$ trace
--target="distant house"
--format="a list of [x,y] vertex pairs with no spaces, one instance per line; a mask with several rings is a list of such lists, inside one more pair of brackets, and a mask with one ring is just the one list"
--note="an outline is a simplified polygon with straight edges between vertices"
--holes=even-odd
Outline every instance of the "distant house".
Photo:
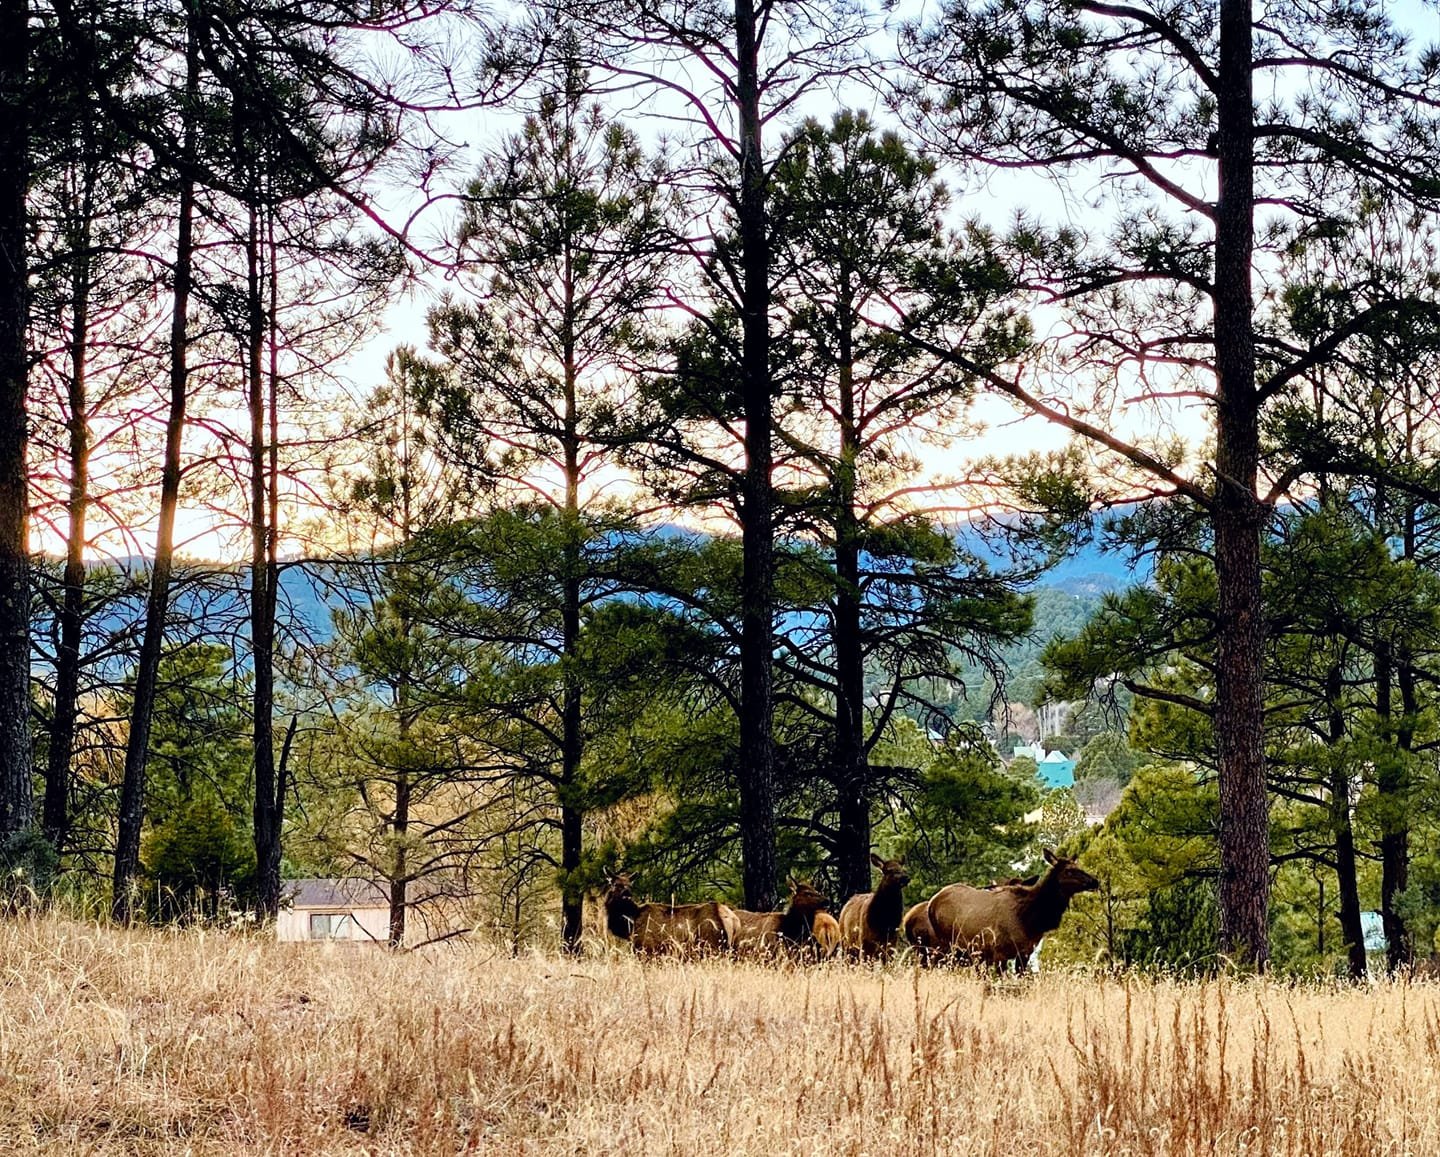
[[1052,751],[1038,762],[1039,773],[1046,786],[1052,788],[1066,788],[1073,787],[1075,782],[1074,773],[1077,761],[1058,751]]
[[361,879],[300,879],[282,882],[282,905],[277,918],[277,938],[281,941],[295,942],[306,941],[367,943],[384,944],[389,936],[389,901],[387,891],[377,882]]
[[1012,758],[1023,756],[1029,757],[1035,761],[1041,779],[1048,788],[1069,788],[1075,786],[1074,772],[1077,761],[1058,751],[1046,752],[1043,746],[1038,744],[1015,745]]
[[1364,948],[1368,952],[1386,952],[1388,943],[1384,930],[1382,913],[1375,911],[1362,911],[1360,915]]

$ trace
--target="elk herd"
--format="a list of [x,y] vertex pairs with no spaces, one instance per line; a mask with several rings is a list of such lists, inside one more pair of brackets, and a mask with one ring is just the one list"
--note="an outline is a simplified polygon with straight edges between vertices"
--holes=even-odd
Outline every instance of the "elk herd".
[[623,873],[611,879],[604,901],[607,929],[642,955],[691,955],[722,954],[758,958],[786,955],[801,959],[821,959],[842,953],[853,959],[889,960],[906,940],[921,965],[968,962],[1000,968],[1015,960],[1022,971],[1043,936],[1058,928],[1073,895],[1098,888],[1100,882],[1074,862],[1045,849],[1045,873],[979,888],[955,882],[907,909],[903,892],[910,879],[903,860],[884,860],[872,853],[871,861],[881,874],[875,890],[848,898],[837,919],[828,912],[829,900],[809,882],[789,878],[789,902],[782,912],[750,912],[714,901],[686,904],[639,902],[633,896],[631,876]]

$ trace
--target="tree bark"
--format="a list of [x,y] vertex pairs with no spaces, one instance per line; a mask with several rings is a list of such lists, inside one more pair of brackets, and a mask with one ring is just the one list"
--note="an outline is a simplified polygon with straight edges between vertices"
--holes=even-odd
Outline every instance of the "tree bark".
[[29,579],[27,445],[28,350],[27,345],[28,294],[27,221],[26,197],[29,181],[29,13],[27,0],[0,0],[0,840],[29,828],[34,820],[29,717]]
[[[393,950],[402,947],[405,939],[408,908],[409,865],[406,843],[410,817],[411,789],[410,776],[401,769],[395,776],[395,809],[392,821],[392,830],[397,838],[395,866],[390,880],[389,899],[388,944]],[[402,748],[408,733],[402,712],[401,736]]]
[[[1384,665],[1378,652],[1375,658],[1375,679],[1378,685],[1384,668],[1385,683],[1377,687],[1377,707],[1383,720],[1391,720],[1391,676],[1400,691],[1400,719],[1394,720],[1395,759],[1386,762],[1376,780],[1381,797],[1380,876],[1380,912],[1385,931],[1385,963],[1391,972],[1414,965],[1414,944],[1396,903],[1410,883],[1410,764],[1416,739],[1416,718],[1420,705],[1416,692],[1416,670],[1411,662],[1410,649],[1402,640],[1392,657],[1389,643],[1384,645]],[[1416,555],[1416,505],[1407,498],[1401,511],[1401,558],[1413,560]]]
[[776,843],[773,731],[773,673],[774,497],[772,475],[772,385],[770,371],[770,245],[765,173],[762,156],[757,15],[754,0],[735,0],[738,120],[740,144],[740,183],[737,218],[741,247],[742,396],[745,460],[740,508],[743,566],[741,598],[741,694],[738,779],[745,904],[752,910],[767,911],[775,907]]
[[1263,733],[1264,700],[1263,637],[1259,547],[1263,513],[1256,491],[1259,456],[1259,399],[1256,391],[1252,288],[1254,127],[1251,0],[1221,0],[1217,122],[1218,198],[1216,206],[1214,326],[1217,380],[1215,497],[1212,516],[1219,592],[1218,660],[1215,710],[1220,802],[1220,885],[1221,949],[1241,963],[1263,970],[1268,962],[1269,816]]
[[1357,859],[1352,816],[1352,806],[1349,775],[1344,760],[1334,758],[1333,748],[1345,737],[1346,723],[1342,700],[1342,672],[1338,662],[1327,671],[1326,690],[1329,713],[1329,742],[1332,747],[1332,765],[1330,776],[1331,825],[1334,833],[1337,883],[1339,898],[1339,916],[1343,941],[1346,946],[1348,973],[1352,979],[1364,979],[1367,969],[1358,881]]
[[[390,872],[388,944],[393,950],[403,947],[408,921],[410,870],[408,838],[414,783],[406,766],[410,756],[410,739],[416,719],[412,701],[413,657],[412,648],[413,624],[409,606],[402,599],[397,607],[402,659],[394,689],[394,705],[397,712],[400,754],[394,777],[394,806],[390,826],[395,839],[395,856]],[[408,380],[400,375],[400,443],[401,465],[399,484],[401,540],[397,562],[405,563],[414,534],[412,502],[413,466],[411,454]]]
[[1403,703],[1414,699],[1413,671],[1405,671],[1405,685],[1402,689],[1402,718],[1396,722],[1393,711],[1393,696],[1395,681],[1394,656],[1389,640],[1382,640],[1377,644],[1375,656],[1376,710],[1383,734],[1394,739],[1397,750],[1394,757],[1383,761],[1377,771],[1376,786],[1380,801],[1381,919],[1387,946],[1387,968],[1393,972],[1412,964],[1412,951],[1406,926],[1396,900],[1408,885],[1408,824],[1406,813],[1409,750],[1411,733]]
[[[1382,830],[1382,919],[1387,940],[1387,965],[1392,971],[1410,967],[1414,962],[1414,947],[1410,932],[1397,909],[1397,899],[1408,886],[1409,851],[1409,827],[1407,812],[1411,790],[1410,773],[1415,723],[1419,709],[1414,668],[1411,664],[1408,648],[1402,646],[1399,650],[1397,680],[1400,696],[1401,716],[1395,732],[1399,758],[1392,772],[1383,778],[1383,789],[1389,796],[1386,812],[1389,821]],[[1413,509],[1407,511],[1406,548],[1413,556],[1414,538]]]
[[[1374,658],[1376,713],[1382,737],[1396,744],[1395,755],[1381,760],[1375,779],[1379,803],[1381,878],[1381,920],[1387,947],[1387,970],[1392,973],[1413,964],[1413,951],[1408,931],[1396,900],[1408,885],[1409,846],[1408,835],[1409,750],[1413,734],[1408,714],[1395,725],[1393,701],[1396,651],[1392,638],[1384,635],[1376,640]],[[1377,458],[1384,459],[1391,428],[1379,386],[1386,376],[1386,367],[1377,363],[1373,436]],[[1374,498],[1374,524],[1387,539],[1393,531],[1388,488],[1383,481],[1376,480]],[[1400,498],[1402,558],[1412,558],[1415,544],[1413,498]],[[1403,450],[1407,458],[1414,454],[1413,402],[1406,387]],[[1402,702],[1414,703],[1414,675],[1405,662],[1407,687],[1402,692]]]
[[1351,819],[1351,802],[1348,778],[1343,767],[1335,767],[1331,777],[1332,821],[1335,831],[1336,872],[1339,895],[1339,918],[1343,940],[1346,946],[1348,975],[1354,979],[1363,979],[1368,971],[1358,886],[1357,856]]
[[67,500],[66,560],[63,574],[52,723],[50,729],[41,828],[57,853],[62,852],[69,832],[69,790],[77,720],[86,574],[84,560],[87,532],[90,442],[87,379],[92,257],[90,250],[96,174],[93,162],[93,147],[87,125],[83,130],[80,193],[70,233],[71,259],[71,295],[70,374],[67,384],[68,420],[67,424],[70,477]]
[[256,907],[261,916],[273,919],[279,910],[281,837],[274,748],[274,658],[276,602],[275,528],[272,519],[270,451],[267,436],[267,395],[266,380],[262,362],[268,330],[263,281],[275,274],[261,254],[260,207],[252,201],[247,236],[248,325],[246,355],[250,418],[251,580],[250,601],[252,678],[252,738],[254,762],[253,836],[257,868]]
[[842,896],[871,891],[871,826],[868,767],[864,727],[864,668],[860,563],[860,529],[856,506],[859,435],[857,426],[848,277],[841,276],[841,314],[838,327],[838,394],[841,440],[835,478],[834,551],[836,582],[833,635],[836,669],[835,760],[838,789],[837,866]]
[[[390,826],[395,842],[395,854],[389,877],[388,945],[393,949],[403,948],[408,923],[410,868],[408,837],[412,806],[413,782],[409,771],[403,766],[397,766],[394,777],[394,806]],[[395,703],[398,719],[400,760],[408,760],[411,736],[415,720],[412,707],[410,670],[412,626],[408,609],[401,607],[400,614],[403,666],[395,687]],[[405,505],[404,525],[405,545],[408,546],[411,533],[407,498]],[[408,489],[408,442],[405,459],[407,480],[403,485]]]
[[190,176],[196,140],[194,103],[199,91],[198,37],[192,14],[187,32],[184,149],[186,161],[180,183],[173,285],[172,323],[170,337],[170,393],[154,559],[151,571],[141,649],[137,664],[135,690],[121,791],[112,888],[112,914],[117,921],[129,922],[134,914],[133,881],[138,872],[141,830],[143,825],[146,764],[167,617],[174,548],[174,528],[181,472],[181,455],[188,386],[187,331],[192,275],[195,188]]
[[563,447],[565,486],[563,517],[564,544],[562,586],[562,678],[561,769],[559,791],[561,822],[562,939],[565,952],[579,954],[583,929],[583,892],[578,881],[583,849],[583,804],[579,779],[584,750],[581,685],[576,668],[581,628],[581,602],[580,441],[577,387],[579,370],[576,343],[576,295],[569,241],[571,233],[568,220],[561,233],[567,238],[562,287],[564,306],[561,337],[564,374]]

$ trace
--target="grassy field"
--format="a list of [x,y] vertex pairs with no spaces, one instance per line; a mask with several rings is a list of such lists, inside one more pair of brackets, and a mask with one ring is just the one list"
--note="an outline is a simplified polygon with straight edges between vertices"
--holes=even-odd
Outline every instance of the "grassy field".
[[467,944],[402,955],[284,945],[214,933],[116,930],[45,917],[0,925],[0,1152],[222,1154],[438,1153],[933,1154],[1434,1154],[1440,1151],[1440,986],[1391,984],[1360,990],[1246,981],[1176,984],[1050,975],[992,985],[972,976],[830,965],[792,971],[726,963],[642,965],[618,952],[577,962],[538,954],[515,959]]

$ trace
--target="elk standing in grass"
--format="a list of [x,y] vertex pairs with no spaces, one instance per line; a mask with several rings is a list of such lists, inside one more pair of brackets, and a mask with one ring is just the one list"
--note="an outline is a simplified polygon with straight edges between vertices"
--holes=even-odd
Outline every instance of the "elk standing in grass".
[[934,962],[938,943],[933,927],[930,923],[928,913],[929,899],[916,904],[906,911],[903,920],[903,927],[906,938],[914,948],[918,961],[926,966]]
[[607,926],[612,935],[629,941],[637,955],[672,954],[682,956],[723,953],[729,950],[739,933],[739,923],[734,911],[726,905],[715,902],[684,904],[639,903],[633,898],[631,876],[623,873],[612,879],[605,898]]
[[[1099,882],[1072,860],[1058,857],[1047,848],[1043,855],[1050,868],[1034,885],[1016,884],[982,889],[954,883],[938,891],[925,906],[925,921],[934,940],[929,951],[1001,968],[1011,959],[1026,963],[1043,936],[1057,928],[1074,894],[1099,888]],[[927,934],[917,918],[915,924],[922,937]],[[907,934],[911,917],[916,915],[914,908],[907,916]]]
[[[937,960],[940,945],[928,913],[930,901],[926,900],[913,905],[904,915],[903,926],[906,938],[914,948],[919,964],[928,966]],[[984,891],[1021,886],[1033,886],[1040,880],[1039,874],[1024,878],[1011,877],[1003,881],[995,881],[985,887]]]
[[827,912],[817,913],[811,928],[818,956],[823,959],[833,955],[839,950],[841,943],[841,932],[838,920]]
[[842,944],[847,952],[865,957],[889,957],[894,950],[904,913],[903,887],[910,881],[902,860],[883,860],[873,852],[870,858],[873,865],[881,870],[882,880],[874,892],[852,896],[843,907],[839,920]]
[[813,927],[829,903],[828,899],[807,881],[798,881],[792,877],[789,881],[790,901],[785,911],[759,913],[736,909],[738,931],[732,942],[737,953],[750,955],[775,953],[781,950],[795,951],[805,946],[815,946],[819,942]]

